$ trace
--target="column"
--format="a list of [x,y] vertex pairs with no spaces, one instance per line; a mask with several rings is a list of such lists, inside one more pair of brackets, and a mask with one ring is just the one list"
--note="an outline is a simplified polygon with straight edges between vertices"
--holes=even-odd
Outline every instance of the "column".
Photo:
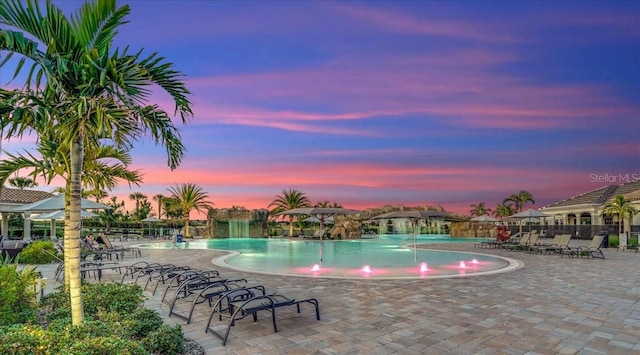
[[31,240],[31,223],[30,216],[31,212],[27,211],[23,213],[24,219],[23,238],[24,241],[28,241]]
[[8,219],[8,212],[2,212],[1,214],[2,218],[0,234],[6,238],[10,237],[9,236]]

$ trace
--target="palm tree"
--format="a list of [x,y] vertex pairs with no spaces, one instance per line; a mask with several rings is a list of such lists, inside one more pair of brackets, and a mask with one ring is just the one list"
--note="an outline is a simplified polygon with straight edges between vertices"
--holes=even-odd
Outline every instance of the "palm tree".
[[[105,190],[111,190],[117,186],[119,179],[131,185],[141,183],[141,174],[137,171],[128,169],[131,159],[129,151],[106,145],[99,145],[93,149],[85,151],[83,167],[85,173],[82,177],[82,184],[85,197],[94,196],[98,200],[107,196]],[[11,174],[23,170],[30,170],[30,176],[43,178],[47,184],[51,183],[53,178],[57,176],[67,179],[70,174],[69,168],[64,159],[69,153],[69,148],[59,142],[54,141],[58,138],[43,135],[37,143],[37,150],[39,156],[30,153],[24,154],[17,154],[7,153],[8,159],[0,160],[0,181],[4,180]],[[65,193],[66,188],[59,188],[56,192]]]
[[514,210],[512,205],[502,203],[504,204],[498,204],[493,214],[501,220],[514,214]]
[[344,207],[340,204],[334,201],[335,202],[331,202],[327,200],[322,201],[318,202],[314,205],[314,207],[331,208],[341,208]]
[[147,197],[147,196],[139,192],[137,192],[129,195],[129,199],[136,202],[135,216],[139,216],[140,206],[142,200],[146,201]]
[[[37,144],[38,157],[30,153],[18,155],[7,153],[9,159],[0,161],[0,181],[4,181],[9,175],[24,169],[31,170],[30,175],[36,177],[40,176],[44,179],[46,184],[50,184],[53,178],[57,176],[64,178],[66,188],[58,188],[59,192],[64,193],[68,191],[70,171],[65,159],[69,152],[69,148],[59,142],[55,141],[56,137],[42,135]],[[122,180],[130,184],[138,184],[141,180],[140,173],[128,170],[127,165],[131,160],[131,156],[127,150],[101,145],[94,149],[86,150],[84,157],[85,161],[83,164],[85,173],[82,177],[82,186],[89,192],[110,190],[117,185],[117,180]],[[68,272],[65,267],[65,285],[69,286],[71,277],[67,277]],[[67,222],[65,215],[65,227]]]
[[623,233],[623,224],[625,219],[628,218],[630,221],[634,215],[638,213],[638,210],[631,204],[630,200],[626,198],[623,195],[619,194],[615,195],[613,199],[603,205],[602,210],[602,214],[608,216],[617,215],[619,224],[619,234]]
[[163,201],[165,198],[165,196],[161,194],[157,194],[153,196],[153,200],[158,202],[158,218],[162,218],[162,209]]
[[109,232],[112,225],[123,215],[125,202],[123,201],[118,201],[116,196],[112,196],[110,200],[106,205],[112,208],[99,211],[98,213],[100,221],[104,224],[107,232]]
[[8,179],[8,181],[9,185],[13,186],[19,189],[31,188],[32,187],[38,186],[37,182],[33,179],[27,177],[23,177],[17,176],[16,177]]
[[477,204],[472,204],[469,206],[473,209],[470,210],[470,215],[472,216],[476,216],[489,215],[492,213],[491,209],[486,207],[484,202],[480,202]]
[[[274,215],[281,212],[295,208],[310,207],[311,203],[305,193],[291,188],[288,190],[283,190],[281,195],[276,196],[274,200],[270,203],[268,207],[275,207],[270,211],[270,215]],[[293,236],[293,226],[294,216],[290,214],[289,219],[289,236]]]
[[104,198],[108,197],[108,193],[106,192],[107,191],[94,189],[95,190],[92,190],[86,191],[86,193],[85,197],[91,197],[95,198],[96,202],[101,202]]
[[509,203],[509,202],[513,203],[516,212],[522,212],[525,205],[529,202],[535,205],[535,202],[531,193],[525,190],[521,190],[518,194],[512,194],[512,195],[504,199],[503,203]]
[[185,223],[185,236],[190,237],[189,224],[190,214],[192,210],[203,213],[205,208],[209,209],[213,206],[212,202],[207,201],[209,197],[207,193],[200,187],[192,183],[183,183],[183,184],[168,188],[168,190],[171,194],[171,198],[176,202],[176,206],[182,211],[182,216]]
[[[175,103],[175,111],[184,123],[192,115],[191,104],[187,96],[189,92],[179,78],[181,74],[172,69],[172,65],[154,53],[144,58],[142,51],[131,54],[127,50],[112,50],[113,39],[130,11],[128,4],[117,8],[115,0],[106,0],[84,4],[79,11],[68,18],[51,0],[46,1],[44,15],[39,1],[0,0],[0,49],[6,53],[0,67],[16,54],[20,57],[14,78],[24,69],[28,70],[23,89],[9,90],[0,87],[0,115],[3,132],[7,137],[21,137],[26,133],[34,132],[39,136],[47,132],[60,137],[69,148],[69,154],[64,161],[68,163],[70,173],[65,197],[67,205],[65,223],[65,270],[69,272],[69,287],[73,325],[80,325],[84,320],[80,289],[80,207],[84,153],[97,145],[101,139],[111,139],[119,147],[132,147],[132,142],[149,133],[155,142],[166,147],[168,155],[168,164],[172,170],[178,166],[184,154],[184,147],[169,114],[157,105],[145,105],[151,95],[150,85],[155,85],[168,93]],[[24,66],[28,59],[32,62],[31,66]]]

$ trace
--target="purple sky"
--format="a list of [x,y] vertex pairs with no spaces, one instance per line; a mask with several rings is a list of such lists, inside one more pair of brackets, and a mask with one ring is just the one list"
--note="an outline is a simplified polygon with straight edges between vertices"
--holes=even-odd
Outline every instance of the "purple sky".
[[[327,1],[131,1],[130,23],[122,28],[116,43],[162,54],[186,75],[187,86],[193,93],[195,118],[181,130],[188,152],[182,166],[171,173],[163,151],[147,140],[135,146],[133,167],[145,173],[142,187],[123,186],[111,193],[123,196],[142,191],[150,197],[177,183],[192,182],[203,187],[219,209],[236,205],[264,209],[283,189],[294,188],[305,192],[312,201],[331,200],[356,209],[392,204],[413,206],[439,204],[449,211],[468,213],[470,204],[484,202],[491,208],[511,194],[523,189],[532,192],[537,207],[612,183],[624,183],[640,176],[640,2],[590,1],[525,2]],[[27,143],[3,142],[3,149],[23,148]],[[78,2],[57,2],[67,10],[77,8]],[[156,99],[172,109],[164,95]]]

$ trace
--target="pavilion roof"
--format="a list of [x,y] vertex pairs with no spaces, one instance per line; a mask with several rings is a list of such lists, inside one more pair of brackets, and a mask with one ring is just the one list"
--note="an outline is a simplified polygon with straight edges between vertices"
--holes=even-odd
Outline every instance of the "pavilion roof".
[[54,196],[51,193],[37,190],[21,189],[2,187],[0,190],[0,203],[15,204],[26,204],[31,203],[45,199]]

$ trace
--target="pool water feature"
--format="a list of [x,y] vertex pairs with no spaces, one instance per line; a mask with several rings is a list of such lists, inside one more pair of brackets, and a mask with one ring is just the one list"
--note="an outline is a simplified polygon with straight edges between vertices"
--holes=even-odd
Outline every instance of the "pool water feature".
[[[508,271],[520,267],[520,263],[513,259],[478,253],[413,248],[413,237],[409,235],[384,235],[375,239],[330,241],[277,239],[249,238],[237,238],[190,241],[186,243],[152,243],[139,245],[140,247],[155,248],[215,249],[231,251],[227,255],[213,260],[216,265],[243,271],[282,275],[334,278],[373,278],[377,279],[414,278],[437,278],[479,275]],[[477,241],[477,239],[466,240],[440,235],[422,235],[417,238],[417,244]],[[319,260],[322,247],[322,261]]]

